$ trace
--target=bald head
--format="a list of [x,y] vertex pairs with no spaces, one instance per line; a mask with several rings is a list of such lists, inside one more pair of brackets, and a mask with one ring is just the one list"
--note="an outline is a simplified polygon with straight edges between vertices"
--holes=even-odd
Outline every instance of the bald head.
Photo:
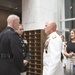
[[50,24],[48,25],[52,27],[52,29],[56,30],[56,23],[53,21],[49,21],[46,23]]
[[56,31],[56,27],[57,27],[55,22],[53,21],[47,21],[45,25],[45,32],[46,34],[50,34],[55,31]]
[[9,26],[13,28],[14,29],[16,29],[18,27],[20,20],[20,18],[16,15],[9,15],[7,19],[7,26]]
[[7,22],[11,22],[17,19],[18,19],[20,18],[16,15],[9,15],[7,19]]

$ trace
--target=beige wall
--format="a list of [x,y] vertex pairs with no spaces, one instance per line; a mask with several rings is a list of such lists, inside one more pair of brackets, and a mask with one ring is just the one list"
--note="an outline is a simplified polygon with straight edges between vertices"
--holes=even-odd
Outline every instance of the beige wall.
[[60,5],[60,1],[62,0],[22,0],[22,24],[24,28],[24,30],[31,30],[44,29],[45,23],[47,21],[52,20],[56,22],[57,24],[57,26],[59,26],[60,16],[60,7],[61,9]]

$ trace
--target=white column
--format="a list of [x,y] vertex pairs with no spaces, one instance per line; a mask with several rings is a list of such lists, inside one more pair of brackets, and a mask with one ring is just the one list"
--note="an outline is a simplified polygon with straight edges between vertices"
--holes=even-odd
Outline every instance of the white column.
[[52,20],[56,22],[58,24],[59,24],[60,16],[60,0],[22,0],[22,23],[24,27],[25,30],[33,30],[40,29],[44,29],[45,23],[47,21]]

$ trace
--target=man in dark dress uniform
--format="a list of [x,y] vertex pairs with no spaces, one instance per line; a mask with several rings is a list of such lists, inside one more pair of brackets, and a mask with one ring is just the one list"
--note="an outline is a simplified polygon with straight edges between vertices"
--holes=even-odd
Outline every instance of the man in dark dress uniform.
[[[22,52],[24,60],[25,61],[23,61],[25,66],[24,71],[25,72],[27,71],[27,67],[30,59],[29,51],[28,44],[26,38],[25,40],[23,35],[25,34],[23,34],[24,32],[23,26],[21,25],[20,24],[18,30],[15,31],[19,34],[21,42]],[[23,73],[21,74],[22,75]],[[24,74],[25,74],[26,73],[24,73]]]
[[20,50],[22,50],[21,46],[21,42],[20,41],[19,36],[15,31],[19,26],[20,19],[19,18],[17,15],[9,15],[7,19],[7,25],[6,29],[1,32],[0,35],[0,75],[20,75],[20,72],[24,64],[23,62],[23,58],[22,51]]

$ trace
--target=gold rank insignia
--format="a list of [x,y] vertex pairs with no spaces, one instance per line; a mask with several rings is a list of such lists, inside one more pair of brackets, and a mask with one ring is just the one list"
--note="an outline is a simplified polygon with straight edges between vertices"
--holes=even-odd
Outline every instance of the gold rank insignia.
[[55,39],[56,37],[56,35],[51,38]]

